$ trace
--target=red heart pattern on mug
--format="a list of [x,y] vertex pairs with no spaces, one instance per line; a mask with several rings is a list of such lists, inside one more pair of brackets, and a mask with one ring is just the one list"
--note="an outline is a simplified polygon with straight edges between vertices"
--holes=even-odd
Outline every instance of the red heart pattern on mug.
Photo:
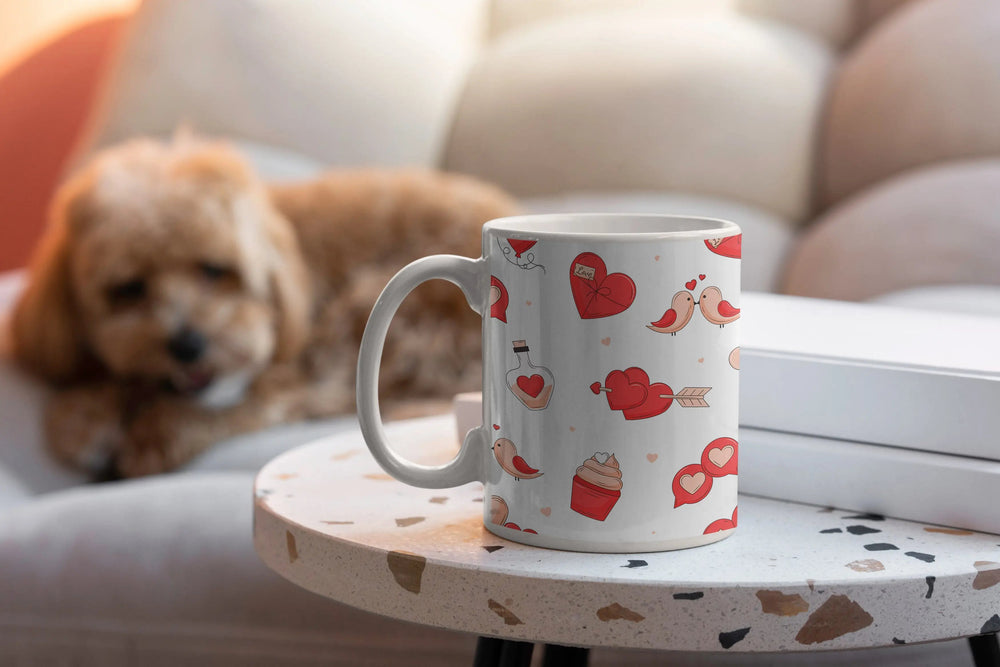
[[516,381],[517,386],[525,393],[533,398],[537,398],[541,392],[545,384],[544,379],[540,374],[533,374],[530,376],[519,376]]
[[613,410],[621,410],[625,419],[630,420],[646,419],[665,413],[676,398],[681,408],[710,407],[705,397],[711,391],[711,387],[684,387],[676,396],[668,384],[660,382],[651,384],[647,373],[639,367],[631,367],[623,371],[611,371],[607,376],[603,387],[598,381],[590,385],[590,391],[596,395],[605,392],[609,407]]
[[685,287],[689,290],[694,290],[697,284],[696,280],[693,279],[685,283]]
[[714,253],[724,257],[741,259],[742,234],[732,236],[704,240],[706,247]]
[[632,278],[623,273],[608,274],[605,263],[601,257],[592,252],[585,252],[578,255],[570,265],[570,280],[572,293],[577,310],[582,319],[594,319],[616,315],[627,309],[635,299],[636,287]]
[[738,468],[738,443],[734,438],[722,437],[714,440],[706,446],[702,453],[701,464],[706,473],[714,477],[720,477],[732,474],[737,474]]

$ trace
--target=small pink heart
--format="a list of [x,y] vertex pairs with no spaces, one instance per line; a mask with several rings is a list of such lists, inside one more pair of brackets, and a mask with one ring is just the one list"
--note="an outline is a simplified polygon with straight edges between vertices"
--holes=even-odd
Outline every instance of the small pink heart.
[[540,511],[544,516],[549,517],[551,514],[551,507],[544,507],[540,509]]
[[601,344],[605,346],[609,346],[611,341],[611,337],[606,337],[601,339]]
[[654,453],[650,453],[646,455],[647,460],[651,463],[655,462],[658,458],[658,454]]
[[703,363],[704,361],[704,357],[702,357],[698,359],[698,363]]
[[576,432],[574,431],[576,430],[574,426],[569,426],[569,430],[572,432]]
[[493,429],[498,431],[500,429],[499,425],[495,424],[492,425]]
[[706,276],[704,275],[706,274],[699,274],[699,278],[700,280],[704,280]]
[[660,255],[656,255],[654,258],[654,261],[659,261],[660,259]]

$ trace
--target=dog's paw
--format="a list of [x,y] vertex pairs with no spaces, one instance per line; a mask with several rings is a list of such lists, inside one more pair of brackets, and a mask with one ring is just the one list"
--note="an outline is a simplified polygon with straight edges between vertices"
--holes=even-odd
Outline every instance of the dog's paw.
[[130,478],[147,476],[166,472],[173,467],[164,455],[163,451],[156,448],[148,448],[126,447],[117,457],[115,461],[115,470],[121,478]]
[[47,444],[50,452],[63,463],[83,471],[94,479],[103,480],[114,478],[115,460],[124,443],[125,435],[121,425],[120,415],[114,397],[105,390],[75,389],[57,393],[48,406],[46,420]]

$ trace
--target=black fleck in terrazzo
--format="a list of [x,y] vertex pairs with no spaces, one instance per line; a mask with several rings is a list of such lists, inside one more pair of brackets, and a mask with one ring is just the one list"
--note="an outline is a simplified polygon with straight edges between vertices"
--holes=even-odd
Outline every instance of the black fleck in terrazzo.
[[907,551],[905,555],[927,563],[933,563],[937,558],[933,555],[920,552],[912,551]]
[[[307,589],[378,614],[472,633],[562,644],[704,651],[758,652],[776,650],[845,649],[931,641],[1000,630],[1000,538],[961,529],[906,522],[875,515],[742,496],[736,538],[710,546],[666,553],[594,554],[555,551],[506,542],[483,528],[482,484],[473,483],[445,491],[421,490],[388,479],[370,456],[358,434],[345,434],[292,450],[264,468],[258,479],[254,544],[266,564]],[[451,420],[438,418],[389,426],[390,439],[403,455],[427,457],[454,439]],[[562,520],[571,510],[553,505],[551,515],[536,519],[539,532],[550,522]],[[332,461],[331,453],[357,451],[352,456]]]
[[698,591],[696,592],[680,593],[676,593],[673,595],[673,599],[678,600],[687,600],[691,601],[700,599],[704,596],[704,592]]
[[744,639],[749,633],[752,627],[743,628],[726,632],[720,632],[718,636],[720,645],[725,649],[729,649],[736,644]]

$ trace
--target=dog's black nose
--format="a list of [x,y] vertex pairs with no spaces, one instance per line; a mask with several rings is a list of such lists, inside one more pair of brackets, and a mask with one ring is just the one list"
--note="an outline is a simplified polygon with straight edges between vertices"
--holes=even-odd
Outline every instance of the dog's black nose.
[[174,334],[167,342],[167,349],[171,356],[178,361],[185,363],[190,363],[198,360],[204,353],[208,342],[204,335],[193,329],[185,327]]

